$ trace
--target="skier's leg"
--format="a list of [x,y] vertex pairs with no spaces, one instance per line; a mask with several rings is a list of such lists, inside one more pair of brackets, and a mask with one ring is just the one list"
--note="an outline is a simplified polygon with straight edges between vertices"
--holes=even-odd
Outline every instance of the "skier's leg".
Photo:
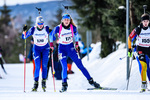
[[57,80],[58,77],[58,62],[56,61],[54,61],[54,68],[55,74],[54,75]]
[[42,87],[45,93],[46,84],[47,72],[47,66],[49,58],[48,57],[49,53],[49,49],[45,49],[42,53]]
[[34,56],[35,66],[34,79],[36,81],[40,80],[39,79],[39,74],[41,63],[41,55],[40,51],[34,50]]
[[67,66],[68,67],[67,74],[73,74],[74,72],[70,69],[72,68],[72,64],[68,63]]
[[[38,86],[39,82],[38,84],[39,75],[40,67],[40,62],[39,64],[40,60],[40,55],[39,54],[41,53],[35,52],[35,56],[34,57],[35,59],[33,61],[33,72],[34,76],[33,74],[34,78],[34,85],[32,89],[32,91],[37,91]],[[39,55],[39,56],[38,57],[38,55]]]
[[86,68],[84,67],[79,56],[75,50],[76,49],[72,49],[69,53],[68,56],[74,61],[77,66],[81,71],[85,77],[86,77],[90,84],[96,88],[99,88],[101,86],[97,83],[96,83],[90,75]]
[[142,91],[146,91],[145,90],[147,87],[146,75],[147,69],[146,58],[145,53],[144,55],[143,53],[139,55],[139,58],[141,66],[141,74],[142,86],[141,84]]
[[62,92],[67,91],[68,84],[67,83],[67,62],[66,55],[60,51],[59,52],[59,59],[62,66],[62,89],[59,91]]
[[138,57],[136,58],[139,66],[139,71],[141,75],[141,73],[142,67],[140,61]]
[[150,65],[148,64],[150,64],[149,60],[150,60],[148,56],[146,56],[147,69],[147,76],[150,82]]
[[145,61],[140,60],[141,66],[142,66],[141,75],[142,81],[146,81],[146,77],[147,65]]
[[48,57],[49,53],[49,49],[45,49],[42,53],[42,78],[45,80],[47,77],[47,66],[49,58]]
[[62,72],[62,67],[60,61],[58,61],[58,77],[59,75],[58,80],[61,80],[62,78],[61,74]]
[[7,74],[7,73],[3,65],[2,57],[1,59],[0,57],[1,66],[5,74]]
[[59,53],[59,59],[62,66],[62,82],[67,82],[67,62],[66,55],[63,53]]
[[32,60],[33,64],[33,77],[34,79],[35,67],[35,63],[34,59]]
[[51,65],[50,66],[51,59],[49,58],[47,66],[47,78],[48,80],[49,70],[49,69]]
[[76,49],[72,50],[71,50],[68,55],[76,65],[81,71],[86,78],[88,79],[86,80],[90,80],[91,78],[90,74],[89,73],[85,67],[83,65],[80,58],[79,57],[76,51],[74,50]]

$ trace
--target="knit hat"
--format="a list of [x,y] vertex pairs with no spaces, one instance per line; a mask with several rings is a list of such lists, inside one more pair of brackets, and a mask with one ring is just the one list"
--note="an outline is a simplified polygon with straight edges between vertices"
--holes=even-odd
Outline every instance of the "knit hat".
[[36,24],[41,25],[45,24],[44,23],[43,17],[42,16],[38,16],[36,19]]
[[145,20],[149,20],[150,19],[148,14],[143,14],[141,17],[141,21]]

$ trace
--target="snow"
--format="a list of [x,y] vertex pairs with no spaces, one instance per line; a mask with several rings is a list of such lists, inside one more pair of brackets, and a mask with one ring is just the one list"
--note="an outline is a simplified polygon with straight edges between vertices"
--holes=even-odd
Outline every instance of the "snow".
[[127,83],[126,76],[126,58],[125,58],[121,60],[118,58],[124,57],[126,54],[125,44],[120,45],[118,50],[112,53],[103,59],[99,57],[101,43],[99,42],[95,44],[93,44],[93,48],[94,47],[92,51],[89,55],[89,61],[87,61],[87,57],[83,57],[82,61],[85,67],[86,67],[90,74],[96,82],[100,83],[101,86],[118,88],[119,89],[115,91],[111,90],[100,90],[90,91],[86,89],[91,87],[86,79],[79,70],[76,66],[77,65],[73,64],[72,69],[75,73],[76,74],[68,75],[68,82],[69,88],[68,86],[68,91],[64,93],[60,93],[58,89],[61,89],[61,80],[55,80],[56,92],[54,92],[53,81],[51,73],[49,73],[49,77],[47,81],[47,85],[46,92],[43,92],[41,86],[41,74],[40,77],[38,92],[31,92],[31,88],[33,87],[34,80],[33,82],[33,72],[32,74],[33,67],[32,63],[27,63],[26,68],[26,84],[25,88],[26,92],[24,92],[24,65],[23,63],[19,64],[4,64],[4,66],[8,74],[6,76],[3,72],[1,68],[0,69],[0,73],[2,77],[3,75],[3,79],[0,79],[0,100],[53,100],[90,100],[94,99],[109,100],[139,100],[143,99],[147,100],[150,96],[150,92],[143,93],[139,93],[140,89],[141,82],[137,61],[135,60],[133,61],[133,65],[131,69],[131,75],[129,83],[129,90],[126,90]]

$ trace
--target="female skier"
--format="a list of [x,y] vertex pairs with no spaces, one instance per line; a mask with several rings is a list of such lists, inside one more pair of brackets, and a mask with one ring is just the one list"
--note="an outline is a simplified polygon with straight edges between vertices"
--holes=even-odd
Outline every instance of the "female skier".
[[[67,56],[71,58],[75,63],[79,69],[80,69],[91,85],[92,85],[97,88],[98,88],[101,86],[97,83],[96,83],[90,75],[89,73],[83,65],[77,51],[79,47],[78,42],[78,32],[76,27],[70,15],[68,14],[64,14],[62,17],[61,24],[55,27],[52,31],[49,36],[50,42],[50,49],[54,50],[53,40],[55,40],[56,39],[55,34],[58,33],[59,43],[58,51],[59,55],[59,59],[61,63],[62,67],[62,89],[59,91],[62,92],[67,91],[68,84],[67,83]],[[75,37],[75,48],[74,47],[73,41],[73,37]],[[76,51],[75,49],[76,48]]]
[[131,44],[131,40],[136,37],[137,37],[137,50],[139,57],[138,56],[139,62],[139,66],[141,77],[142,83],[141,88],[141,92],[144,92],[147,88],[146,74],[146,72],[149,79],[150,77],[150,73],[149,62],[149,58],[147,57],[150,57],[150,28],[149,24],[150,26],[149,18],[150,20],[148,13],[147,15],[146,13],[142,15],[141,18],[141,24],[132,31],[128,38],[128,49],[129,47],[128,56],[131,57],[132,55]]
[[28,26],[24,26],[23,30],[23,34],[22,35],[23,39],[25,39],[32,35],[34,40],[33,49],[33,55],[35,63],[34,82],[35,80],[34,84],[34,88],[33,86],[32,91],[37,91],[38,86],[39,74],[41,63],[41,58],[42,60],[42,87],[45,92],[46,84],[47,72],[47,68],[49,52],[50,49],[49,48],[48,40],[49,28],[48,26],[44,26],[44,21],[42,16],[38,16],[36,19],[36,26],[31,27],[26,33],[27,27]]

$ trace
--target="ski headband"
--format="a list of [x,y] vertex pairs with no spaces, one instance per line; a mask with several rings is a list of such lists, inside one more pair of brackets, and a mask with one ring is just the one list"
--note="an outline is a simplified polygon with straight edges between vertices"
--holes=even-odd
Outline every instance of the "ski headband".
[[70,20],[71,19],[69,14],[65,14],[62,16],[62,20],[65,19],[69,19]]
[[150,20],[149,15],[144,15],[146,16],[141,17],[141,21],[145,20],[149,20],[149,18]]

